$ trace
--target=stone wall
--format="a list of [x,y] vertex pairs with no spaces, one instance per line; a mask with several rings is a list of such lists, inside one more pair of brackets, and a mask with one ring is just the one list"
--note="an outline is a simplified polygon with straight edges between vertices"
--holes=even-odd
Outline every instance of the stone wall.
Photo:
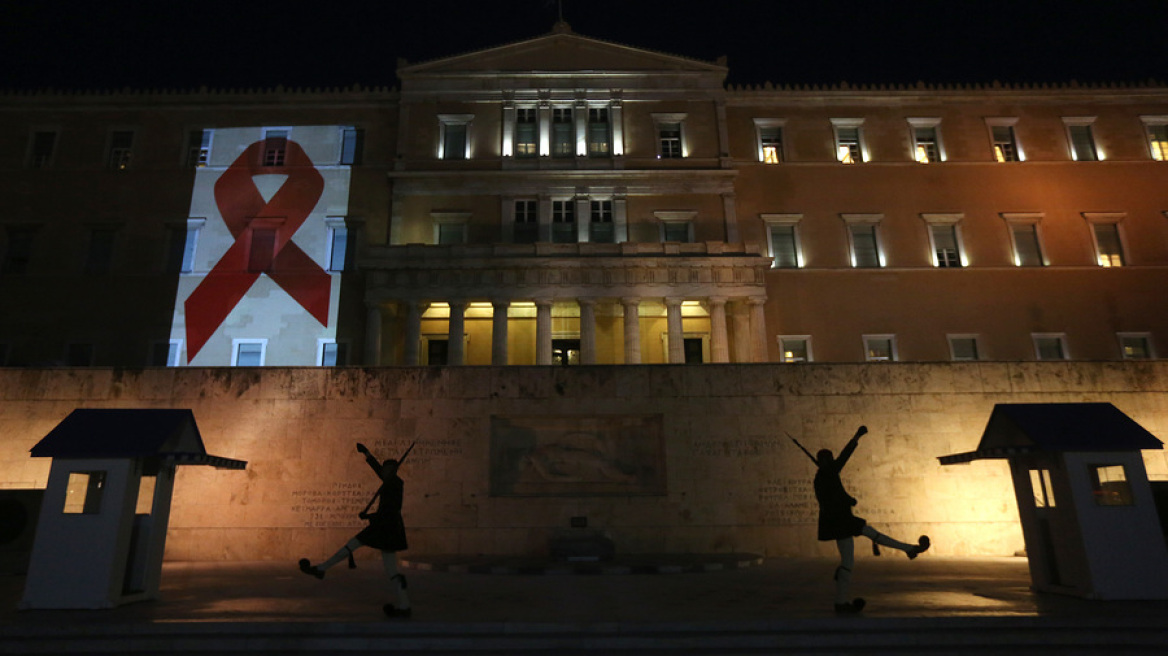
[[[1110,401],[1159,437],[1168,436],[1168,363],[1054,363],[853,364],[551,367],[361,368],[6,369],[0,371],[0,488],[45,487],[50,462],[28,457],[28,450],[75,407],[173,407],[193,409],[208,452],[249,462],[246,472],[183,467],[177,479],[166,557],[172,560],[288,559],[328,555],[361,527],[356,515],[376,488],[376,481],[353,446],[362,441],[381,457],[395,457],[417,440],[401,475],[406,482],[405,516],[412,552],[545,553],[549,537],[568,529],[572,517],[587,517],[588,527],[608,532],[621,552],[751,551],[773,556],[832,554],[835,545],[816,542],[813,465],[783,434],[788,431],[812,450],[841,447],[861,423],[871,429],[845,471],[844,482],[859,501],[857,513],[888,534],[909,539],[928,532],[942,555],[1008,555],[1024,547],[1007,467],[998,460],[942,468],[936,457],[975,449],[995,402]],[[659,427],[660,460],[639,465],[664,468],[665,495],[491,497],[491,418],[610,418],[640,417]],[[1152,479],[1168,480],[1168,463],[1162,450],[1144,454]]]

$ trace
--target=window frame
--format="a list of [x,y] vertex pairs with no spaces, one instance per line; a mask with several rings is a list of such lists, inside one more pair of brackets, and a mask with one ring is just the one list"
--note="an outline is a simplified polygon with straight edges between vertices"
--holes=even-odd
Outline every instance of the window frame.
[[[1140,118],[1144,128],[1146,139],[1145,143],[1148,149],[1148,155],[1154,161],[1168,161],[1168,115],[1141,115]],[[1158,128],[1164,132],[1163,139],[1157,139],[1152,128]]]
[[[318,338],[317,342],[315,362],[316,366],[340,367],[348,365],[348,350],[349,342],[332,338]],[[330,345],[335,346],[336,350],[334,357],[339,360],[344,360],[344,362],[335,362],[332,364],[324,364],[325,348]]]
[[[887,266],[880,227],[884,218],[884,214],[841,214],[840,218],[844,221],[848,240],[849,261],[852,269],[881,269]],[[854,228],[860,226],[871,226],[875,245],[877,262],[876,266],[863,266],[858,263]]]
[[[268,343],[268,338],[233,338],[231,352],[231,367],[246,366],[255,366],[260,367],[265,366],[266,360],[266,350]],[[255,365],[242,365],[238,364],[240,352],[240,346],[247,345],[254,345],[256,344],[260,345],[259,359],[259,363]]]
[[[1094,162],[1106,160],[1104,154],[1100,147],[1093,127],[1096,120],[1096,116],[1076,116],[1074,117],[1061,117],[1064,124],[1064,134],[1067,140],[1068,153],[1073,161],[1082,162]],[[1076,144],[1075,129],[1084,129],[1090,149],[1090,153],[1080,153]]]
[[[326,236],[325,253],[325,270],[330,273],[340,273],[351,269],[351,256],[353,235],[347,224],[345,217],[334,217],[325,217]],[[342,238],[343,249],[340,255],[341,260],[339,268],[335,265],[338,235]]]
[[[946,336],[950,357],[950,361],[959,362],[974,362],[984,360],[982,347],[982,343],[980,335],[975,333],[948,333]],[[954,346],[956,340],[972,340],[974,351],[974,358],[958,357],[957,351]]]
[[[1066,361],[1071,360],[1065,332],[1032,332],[1031,335],[1036,361],[1047,362]],[[1042,353],[1040,341],[1052,339],[1058,341],[1061,357],[1056,359],[1042,357]]]
[[[786,119],[780,118],[754,118],[755,139],[757,151],[757,159],[759,163],[770,165],[784,164],[787,160],[785,134]],[[767,162],[766,151],[767,145],[764,139],[763,130],[776,130],[778,137],[778,146],[776,150],[777,160],[773,162]]]
[[82,271],[87,275],[107,275],[113,272],[122,224],[93,223],[86,226],[88,231],[85,255],[82,265]]
[[[114,171],[124,171],[130,169],[134,158],[137,141],[137,128],[118,127],[110,129],[107,134],[106,149],[105,168]],[[129,135],[128,146],[117,146],[118,135]]]
[[[685,159],[689,157],[686,129],[687,113],[651,113],[654,124],[656,151],[656,159]],[[667,154],[666,144],[667,140],[665,134],[666,126],[677,126],[676,137],[668,136],[668,143],[676,143],[676,153],[672,154],[672,148],[668,149],[671,153]]]
[[[36,170],[51,169],[54,165],[59,147],[61,129],[45,127],[34,127],[29,132],[29,138],[25,161],[25,168]],[[47,157],[42,158],[38,157],[37,146],[38,135],[52,134],[52,142]]]
[[[911,117],[906,119],[909,125],[910,141],[910,158],[919,163],[938,163],[945,162],[947,158],[943,144],[940,127],[941,117]],[[936,159],[922,161],[918,152],[920,145],[917,133],[918,129],[933,129],[933,145],[936,151]]]
[[[293,128],[290,126],[273,126],[262,128],[262,145],[259,152],[259,165],[263,167],[280,168],[286,166],[287,154],[287,144],[291,139],[291,135]],[[269,150],[269,142],[274,139],[284,139],[283,149],[277,150]],[[278,153],[278,158],[270,163],[269,158],[269,153]],[[272,133],[282,133],[282,136]]]
[[[838,163],[848,165],[865,163],[870,161],[869,153],[865,141],[864,118],[830,118],[833,130],[833,140],[834,150],[833,159]],[[848,149],[850,161],[846,161],[841,155],[845,143],[841,139],[841,130],[856,130],[856,152],[851,154],[851,148]]]
[[[1050,265],[1046,252],[1041,224],[1044,215],[1040,213],[1002,213],[1001,216],[1006,223],[1010,241],[1012,258],[1015,266],[1020,267],[1045,267]],[[1017,241],[1016,228],[1031,225],[1035,239],[1039,262],[1035,264],[1023,264]]]
[[[805,264],[799,225],[803,218],[803,214],[773,214],[765,213],[760,215],[760,219],[763,221],[766,234],[768,254],[772,258],[771,269],[799,269],[804,268]],[[776,254],[773,231],[774,227],[791,227],[795,262],[794,266],[779,266]]]
[[[345,126],[340,129],[339,150],[337,160],[339,166],[358,166],[363,164],[365,128],[357,126]],[[350,141],[353,143],[350,150]]]
[[[1126,217],[1125,213],[1103,213],[1085,212],[1081,214],[1088,225],[1095,257],[1095,264],[1102,268],[1111,268],[1129,266],[1130,262],[1128,255],[1129,251],[1123,223]],[[1116,264],[1110,260],[1105,264],[1101,245],[1099,240],[1098,227],[1110,225],[1114,227],[1115,231],[1116,244],[1119,250],[1117,254],[1120,262]]]
[[[812,335],[777,335],[776,339],[779,349],[779,359],[780,363],[789,364],[797,364],[814,362],[812,339]],[[804,360],[787,359],[784,341],[803,341],[805,356]]]
[[[472,159],[472,139],[474,114],[438,114],[437,118],[439,122],[439,131],[437,149],[437,159],[445,161],[463,161]],[[463,148],[460,156],[454,156],[446,152],[447,146],[448,130],[456,126],[463,127]]]
[[[184,339],[179,338],[171,338],[167,340],[156,340],[151,343],[150,350],[148,357],[148,365],[155,367],[175,367],[182,366],[182,356]],[[157,364],[155,360],[155,350],[162,345],[167,345],[167,355],[165,364]]]
[[[951,269],[968,267],[969,263],[966,254],[962,229],[963,213],[923,213],[919,215],[926,225],[926,229],[930,248],[930,259],[934,268],[944,268]],[[940,258],[935,231],[936,227],[947,227],[952,228],[958,262],[956,266],[943,265]]]
[[[1121,359],[1126,360],[1133,360],[1140,361],[1157,359],[1151,332],[1144,332],[1122,331],[1116,333],[1117,339],[1119,346]],[[1146,352],[1146,357],[1132,357],[1127,354],[1125,339],[1143,339]]]
[[[183,163],[186,168],[193,169],[204,168],[211,165],[211,159],[214,140],[214,130],[209,128],[192,128],[187,131],[187,147]],[[198,135],[198,143],[194,142],[196,134]]]
[[[991,158],[995,163],[1025,162],[1026,158],[1017,129],[1018,117],[987,117],[985,122],[989,139]],[[1014,155],[1013,159],[998,156],[998,141],[994,134],[994,127],[1001,127],[1008,128]]]
[[[895,362],[899,361],[899,354],[896,334],[863,334],[862,339],[864,356],[866,362]],[[886,340],[889,345],[889,358],[885,359],[872,357],[871,352],[870,343],[877,340]]]
[[[694,243],[695,234],[694,227],[694,221],[697,215],[697,210],[669,210],[667,211],[654,211],[653,215],[658,221],[660,243]],[[672,241],[667,241],[667,226],[684,226],[686,231],[686,241],[682,242]]]
[[[431,212],[430,215],[433,227],[433,243],[436,245],[452,245],[469,243],[469,224],[472,217],[472,212]],[[444,242],[441,240],[444,226],[461,226],[461,241],[449,242]]]
[[[34,255],[36,238],[41,226],[35,223],[9,223],[1,224],[4,229],[4,239],[3,248],[0,252],[0,275],[23,275],[28,273]],[[22,248],[13,249],[14,243]]]

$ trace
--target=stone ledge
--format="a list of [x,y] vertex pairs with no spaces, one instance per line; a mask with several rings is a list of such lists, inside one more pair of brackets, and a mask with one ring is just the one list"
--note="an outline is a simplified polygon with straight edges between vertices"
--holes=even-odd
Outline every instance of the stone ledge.
[[405,557],[399,561],[403,568],[421,571],[480,574],[511,575],[602,575],[698,573],[741,569],[759,565],[764,561],[762,556],[750,553],[710,553],[706,554],[619,554],[611,560],[566,562],[538,556],[436,554]]

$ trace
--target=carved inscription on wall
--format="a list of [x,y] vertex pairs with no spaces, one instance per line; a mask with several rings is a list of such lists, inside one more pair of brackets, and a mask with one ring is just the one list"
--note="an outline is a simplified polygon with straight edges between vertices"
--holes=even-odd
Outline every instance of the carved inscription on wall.
[[770,525],[810,524],[817,522],[818,508],[815,497],[812,478],[769,478],[758,489],[758,498],[764,524]]
[[358,482],[334,482],[331,487],[323,489],[309,489],[293,490],[292,495],[293,504],[291,510],[304,528],[340,528],[355,527],[364,523],[358,517],[358,513],[363,510],[377,488],[377,481],[370,471],[369,484]]
[[740,438],[736,439],[695,439],[692,443],[692,455],[703,457],[721,456],[728,457],[755,456],[777,453],[789,446],[781,440],[776,438]]

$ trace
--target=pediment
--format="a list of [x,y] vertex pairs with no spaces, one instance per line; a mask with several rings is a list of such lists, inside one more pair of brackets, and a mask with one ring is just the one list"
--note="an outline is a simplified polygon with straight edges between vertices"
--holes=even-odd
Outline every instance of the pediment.
[[619,44],[586,37],[562,29],[539,37],[495,47],[415,64],[404,64],[398,67],[398,75],[403,81],[416,77],[472,75],[484,73],[504,74],[559,73],[566,74],[611,71],[636,72],[659,72],[725,75],[727,70],[724,65]]

